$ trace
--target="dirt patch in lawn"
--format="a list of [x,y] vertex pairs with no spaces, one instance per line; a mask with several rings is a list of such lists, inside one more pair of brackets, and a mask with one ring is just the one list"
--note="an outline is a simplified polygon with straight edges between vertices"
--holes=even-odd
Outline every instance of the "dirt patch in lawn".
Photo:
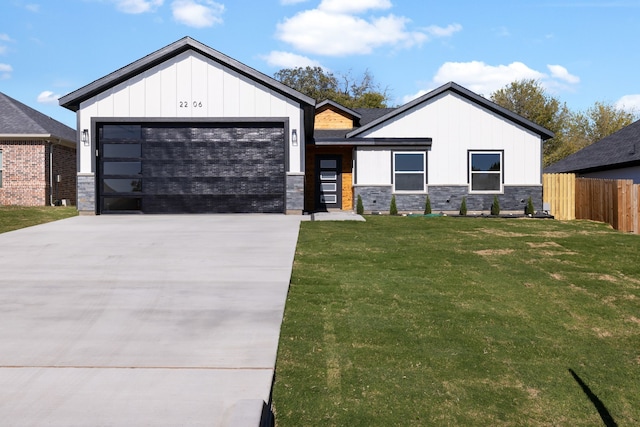
[[480,228],[479,231],[488,234],[501,237],[524,237],[531,236],[528,234],[519,233],[515,232],[511,232],[498,229],[484,228]]
[[512,249],[488,249],[484,250],[474,251],[474,253],[475,253],[482,256],[489,256],[504,255],[508,255],[514,252],[514,250]]

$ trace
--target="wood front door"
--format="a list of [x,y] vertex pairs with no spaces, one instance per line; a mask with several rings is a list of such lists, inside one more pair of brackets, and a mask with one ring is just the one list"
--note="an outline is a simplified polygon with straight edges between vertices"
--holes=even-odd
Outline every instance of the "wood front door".
[[333,155],[324,155],[316,157],[316,186],[315,190],[316,198],[315,204],[317,210],[338,209],[342,209],[342,178],[341,174],[342,166],[342,160],[341,156]]

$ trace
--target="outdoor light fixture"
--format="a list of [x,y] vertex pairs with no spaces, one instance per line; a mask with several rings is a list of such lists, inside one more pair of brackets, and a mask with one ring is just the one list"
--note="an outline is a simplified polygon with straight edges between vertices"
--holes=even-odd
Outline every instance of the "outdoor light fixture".
[[88,134],[88,129],[84,129],[82,132],[81,140],[84,146],[90,146]]
[[298,130],[294,129],[292,131],[292,139],[291,137],[292,146],[298,146],[298,138],[297,131]]

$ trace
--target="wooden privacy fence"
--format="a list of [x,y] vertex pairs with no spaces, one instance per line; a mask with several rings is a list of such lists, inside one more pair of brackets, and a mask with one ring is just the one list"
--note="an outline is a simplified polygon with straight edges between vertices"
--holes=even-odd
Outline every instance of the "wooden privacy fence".
[[543,201],[549,204],[549,211],[557,220],[572,220],[576,218],[575,213],[575,208],[576,204],[575,197],[575,174],[543,174]]
[[640,234],[640,184],[633,184],[633,180],[623,180],[580,178],[576,178],[574,174],[544,174],[543,179],[543,200],[550,205],[550,213],[559,220],[580,219],[586,219],[609,223],[616,230]]

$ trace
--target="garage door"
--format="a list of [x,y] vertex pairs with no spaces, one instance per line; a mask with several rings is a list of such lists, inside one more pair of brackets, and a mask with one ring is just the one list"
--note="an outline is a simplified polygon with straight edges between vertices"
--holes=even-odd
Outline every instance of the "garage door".
[[259,213],[283,213],[285,209],[285,158],[284,123],[243,123],[197,124],[99,124],[98,129],[98,205],[100,213],[142,212],[147,213],[227,213],[236,212]]

